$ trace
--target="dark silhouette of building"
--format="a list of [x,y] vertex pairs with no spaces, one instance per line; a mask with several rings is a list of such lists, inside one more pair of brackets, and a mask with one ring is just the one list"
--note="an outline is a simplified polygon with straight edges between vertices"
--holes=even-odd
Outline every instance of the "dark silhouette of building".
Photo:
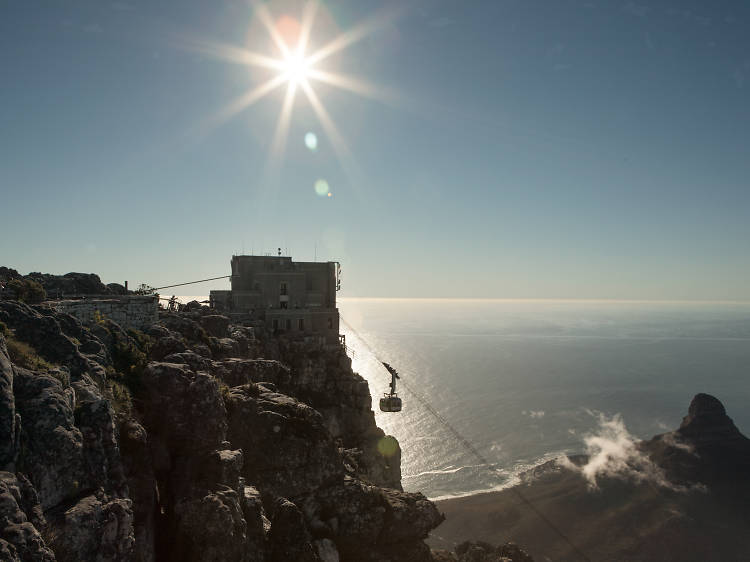
[[231,291],[210,291],[210,306],[216,309],[232,313],[245,313],[256,319],[264,320],[267,329],[277,332],[283,332],[292,337],[305,337],[316,336],[323,337],[328,344],[338,342],[339,317],[336,301],[336,293],[339,287],[338,275],[339,267],[337,262],[294,262],[289,256],[252,256],[242,255],[231,257]]

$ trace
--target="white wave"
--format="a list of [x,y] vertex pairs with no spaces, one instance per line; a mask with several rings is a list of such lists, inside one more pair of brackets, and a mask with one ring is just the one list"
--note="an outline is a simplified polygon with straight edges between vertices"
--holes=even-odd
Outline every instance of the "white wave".
[[417,474],[412,475],[408,475],[402,476],[402,479],[415,478],[428,475],[453,474],[465,469],[476,468],[482,468],[488,465],[479,464],[481,465],[468,465],[456,467],[450,466],[444,469],[430,470],[421,472]]
[[[494,486],[462,491],[454,493],[435,496],[427,496],[432,501],[437,501],[472,496],[482,494],[502,491],[516,486],[522,483],[522,475],[531,470],[559,458],[567,455],[569,451],[558,451],[553,453],[549,453],[532,462],[519,462],[509,471],[498,469],[493,469],[498,476],[505,478],[503,482]],[[476,465],[480,467],[485,465]]]

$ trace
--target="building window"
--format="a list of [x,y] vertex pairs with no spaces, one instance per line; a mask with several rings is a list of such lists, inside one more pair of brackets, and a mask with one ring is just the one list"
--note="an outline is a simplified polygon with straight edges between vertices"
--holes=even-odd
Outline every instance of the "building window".
[[286,329],[287,331],[291,331],[292,326],[291,319],[286,319],[285,325],[286,323]]
[[333,319],[332,317],[328,317],[328,330],[333,329]]
[[287,309],[288,307],[288,302],[286,301],[281,301],[280,304],[280,308],[283,309]]
[[288,293],[288,287],[287,282],[281,282],[280,285],[280,295],[287,295]]
[[304,331],[304,319],[302,318],[301,317],[298,321],[298,328],[300,331]]
[[273,319],[272,323],[272,327],[274,331],[278,330],[279,326],[278,321],[278,319]]

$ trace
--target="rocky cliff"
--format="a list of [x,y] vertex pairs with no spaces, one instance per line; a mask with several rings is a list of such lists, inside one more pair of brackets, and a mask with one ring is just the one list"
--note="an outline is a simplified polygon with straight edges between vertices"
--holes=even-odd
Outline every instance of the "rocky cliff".
[[350,360],[339,346],[324,347],[268,337],[199,306],[186,313],[163,313],[159,321],[144,332],[126,331],[105,318],[89,326],[47,307],[0,300],[0,558],[10,560],[335,561],[413,561],[469,559],[462,554],[434,553],[422,541],[444,518],[422,494],[403,492],[400,481],[400,451],[397,441],[376,427],[367,382],[351,370]]

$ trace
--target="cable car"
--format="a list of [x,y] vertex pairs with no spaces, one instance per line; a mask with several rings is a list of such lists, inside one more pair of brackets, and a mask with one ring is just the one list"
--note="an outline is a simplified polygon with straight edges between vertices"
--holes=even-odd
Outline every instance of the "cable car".
[[379,406],[381,411],[386,412],[400,412],[402,408],[402,402],[401,398],[397,396],[396,389],[396,379],[400,378],[395,369],[387,363],[383,362],[383,365],[391,375],[390,392],[386,392],[380,400]]

